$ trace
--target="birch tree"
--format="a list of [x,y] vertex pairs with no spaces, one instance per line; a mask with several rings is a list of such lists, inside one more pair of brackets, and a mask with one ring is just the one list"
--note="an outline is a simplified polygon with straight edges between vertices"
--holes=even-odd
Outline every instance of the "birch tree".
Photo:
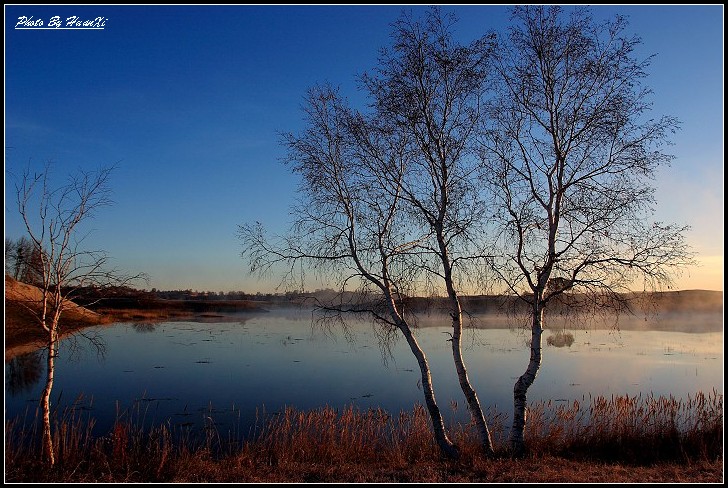
[[[348,109],[336,91],[329,87],[318,87],[309,91],[305,104],[306,128],[300,135],[288,134],[283,139],[288,151],[286,160],[294,172],[301,175],[301,203],[292,210],[295,221],[289,234],[279,237],[266,236],[261,224],[244,224],[238,227],[243,246],[243,258],[249,262],[251,273],[264,273],[283,269],[283,283],[290,283],[293,288],[303,289],[301,270],[318,272],[337,283],[337,298],[319,304],[319,311],[338,317],[347,313],[367,314],[380,325],[384,336],[399,333],[406,341],[419,366],[422,387],[436,442],[445,457],[456,458],[459,452],[447,435],[442,414],[437,403],[429,364],[425,353],[419,344],[407,315],[406,299],[416,292],[420,269],[412,264],[412,256],[420,242],[427,237],[419,234],[400,210],[402,202],[401,183],[408,163],[407,142],[390,134],[361,128],[369,121]],[[360,143],[362,130],[369,135],[365,148]]]
[[51,426],[51,397],[55,373],[55,361],[58,355],[60,337],[67,331],[61,319],[65,310],[74,305],[72,301],[78,289],[88,286],[124,285],[142,276],[131,276],[109,267],[109,258],[105,251],[84,249],[83,224],[94,217],[98,210],[111,204],[108,181],[113,168],[103,168],[96,172],[82,172],[70,177],[67,183],[57,186],[51,185],[51,167],[47,164],[43,172],[32,174],[26,170],[15,187],[17,207],[34,250],[39,250],[34,255],[39,262],[34,267],[40,292],[38,299],[29,298],[19,303],[33,315],[35,325],[42,329],[46,337],[45,344],[47,351],[47,369],[46,380],[41,399],[42,420],[43,424],[42,439],[43,458],[51,466],[55,464],[55,456]]
[[509,38],[497,49],[497,91],[483,139],[483,155],[488,164],[487,182],[493,190],[499,227],[498,256],[492,266],[508,289],[528,304],[531,317],[530,357],[527,368],[514,384],[514,416],[510,442],[516,454],[523,454],[527,393],[541,366],[544,313],[555,298],[572,289],[593,304],[615,306],[635,285],[651,291],[669,285],[682,265],[692,263],[692,256],[683,237],[688,227],[651,221],[655,203],[653,182],[656,172],[672,160],[664,150],[679,123],[671,117],[650,118],[650,90],[643,84],[651,58],[638,60],[634,52],[641,39],[627,35],[625,18],[619,17],[601,24],[593,20],[587,8],[562,9],[558,6],[526,6],[513,8],[514,23]]
[[492,439],[476,391],[470,381],[462,351],[463,312],[460,300],[461,279],[475,264],[476,248],[484,237],[484,217],[488,215],[482,189],[477,180],[480,164],[476,150],[475,135],[483,114],[482,107],[486,96],[493,42],[492,36],[486,35],[466,46],[454,40],[453,28],[456,18],[442,14],[438,9],[430,9],[424,21],[419,22],[406,15],[395,23],[393,48],[381,56],[377,69],[363,79],[376,109],[374,117],[380,125],[387,125],[390,132],[402,132],[408,144],[410,163],[401,182],[402,207],[430,238],[419,247],[423,269],[444,288],[448,298],[452,329],[451,342],[453,359],[460,387],[466,399],[469,411],[481,437],[482,446],[486,454],[493,455]]

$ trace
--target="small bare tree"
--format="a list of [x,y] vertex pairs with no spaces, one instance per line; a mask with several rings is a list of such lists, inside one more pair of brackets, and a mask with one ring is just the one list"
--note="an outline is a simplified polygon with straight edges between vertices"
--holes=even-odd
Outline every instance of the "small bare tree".
[[61,320],[64,310],[74,306],[72,299],[79,288],[87,286],[105,286],[126,284],[142,276],[130,276],[108,268],[109,258],[104,251],[83,249],[82,244],[86,235],[80,233],[82,224],[94,216],[96,210],[111,204],[108,180],[113,168],[104,168],[96,172],[82,172],[70,178],[66,184],[52,188],[50,182],[50,165],[46,165],[42,173],[31,174],[29,169],[25,171],[16,186],[17,205],[33,249],[40,251],[33,254],[39,262],[37,268],[40,295],[38,299],[27,298],[20,303],[33,315],[36,324],[46,333],[47,361],[47,377],[41,400],[43,423],[42,443],[44,459],[53,466],[55,459],[50,419],[51,395],[54,381],[55,361],[58,355],[59,340],[65,331]]
[[658,289],[669,284],[679,267],[693,261],[684,239],[685,227],[650,222],[654,204],[654,189],[649,184],[658,168],[670,162],[671,157],[661,149],[678,125],[671,117],[649,119],[648,91],[642,84],[650,60],[636,61],[633,51],[641,40],[625,36],[626,21],[620,17],[600,25],[592,20],[587,9],[576,7],[568,18],[560,6],[514,7],[515,26],[511,30],[509,42],[499,47],[497,66],[499,86],[488,120],[491,124],[484,132],[484,154],[489,166],[489,179],[497,205],[496,218],[501,225],[494,268],[510,291],[527,303],[531,314],[531,344],[529,365],[514,385],[514,414],[511,442],[516,455],[524,452],[523,434],[526,416],[526,395],[540,368],[544,312],[551,301],[569,290],[579,291],[597,305],[623,305],[624,293],[641,282],[645,289]]
[[12,275],[16,280],[35,285],[42,283],[42,260],[40,254],[43,250],[35,246],[26,236],[22,236],[16,241],[6,238],[6,247],[5,251],[6,263],[6,273]]
[[287,134],[284,141],[289,151],[287,160],[302,177],[302,202],[293,210],[296,220],[289,236],[277,239],[266,238],[260,225],[241,225],[238,232],[243,244],[243,257],[248,259],[252,273],[271,271],[282,265],[288,280],[298,280],[298,270],[313,269],[338,282],[339,295],[334,299],[318,305],[325,317],[340,317],[347,313],[369,314],[382,328],[384,338],[401,332],[418,362],[426,405],[432,422],[435,440],[446,457],[457,457],[458,451],[447,435],[442,414],[437,404],[429,365],[425,353],[420,346],[407,317],[406,300],[417,289],[419,267],[411,265],[417,247],[427,236],[420,236],[401,211],[402,197],[400,189],[408,157],[406,141],[392,137],[376,137],[372,131],[365,148],[357,135],[367,121],[347,108],[334,90],[324,87],[310,90],[306,103],[307,129],[299,136]]
[[451,342],[453,358],[459,383],[467,402],[468,409],[481,437],[482,447],[487,455],[493,455],[493,445],[485,417],[476,392],[470,381],[462,352],[463,312],[460,299],[461,283],[465,275],[475,267],[476,245],[484,238],[482,232],[487,215],[482,188],[476,179],[480,166],[474,138],[483,113],[481,107],[486,95],[489,65],[493,44],[492,36],[485,36],[466,46],[455,41],[452,30],[456,19],[432,8],[422,23],[405,15],[395,23],[393,48],[382,55],[377,70],[363,80],[377,109],[373,118],[390,133],[402,132],[407,136],[400,139],[407,142],[410,162],[401,181],[390,178],[401,187],[402,208],[431,238],[418,246],[423,260],[419,263],[436,284],[441,283],[447,294],[452,327]]

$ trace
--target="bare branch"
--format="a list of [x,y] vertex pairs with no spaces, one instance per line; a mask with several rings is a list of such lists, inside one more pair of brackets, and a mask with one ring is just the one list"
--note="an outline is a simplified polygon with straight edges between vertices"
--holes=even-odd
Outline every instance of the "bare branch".
[[[510,38],[499,47],[496,64],[499,81],[482,134],[483,155],[490,168],[485,180],[503,209],[495,213],[500,231],[492,266],[514,294],[528,294],[532,319],[532,340],[529,367],[516,383],[513,447],[521,450],[526,392],[539,370],[544,312],[554,299],[574,307],[608,306],[618,311],[628,309],[625,293],[641,285],[647,292],[669,287],[682,268],[694,262],[684,238],[687,227],[650,222],[654,209],[654,190],[650,185],[658,168],[669,163],[672,156],[662,151],[679,124],[673,117],[648,118],[650,90],[642,86],[650,60],[636,60],[633,53],[640,39],[624,36],[625,23],[623,18],[601,24],[594,22],[585,8],[573,8],[569,17],[560,6],[516,6],[512,14],[518,25],[511,29]],[[527,290],[517,289],[522,282],[527,284]]]
[[[71,176],[65,184],[53,188],[50,181],[51,167],[49,162],[41,173],[31,174],[28,167],[15,184],[17,206],[31,244],[23,257],[26,269],[30,271],[23,276],[39,288],[39,293],[20,300],[20,305],[31,312],[37,326],[46,333],[48,354],[47,378],[41,401],[43,412],[43,438],[44,454],[50,465],[54,465],[54,455],[50,429],[50,398],[54,376],[54,362],[57,355],[59,339],[70,330],[63,327],[62,317],[65,310],[77,306],[72,302],[79,290],[88,287],[102,287],[123,285],[144,277],[140,275],[129,275],[109,267],[109,258],[104,251],[83,249],[82,224],[94,217],[97,210],[112,203],[108,183],[113,167],[102,168],[95,172],[81,172]],[[103,348],[103,344],[91,336],[92,342],[100,353]],[[17,249],[24,248],[20,241]]]

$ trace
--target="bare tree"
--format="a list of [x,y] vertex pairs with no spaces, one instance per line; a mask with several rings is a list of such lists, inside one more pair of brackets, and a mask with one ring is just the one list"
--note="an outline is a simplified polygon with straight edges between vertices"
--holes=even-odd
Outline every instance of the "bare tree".
[[43,251],[25,236],[22,236],[16,241],[6,238],[6,247],[5,251],[6,263],[6,273],[12,275],[16,280],[35,285],[42,283],[42,259],[40,255]]
[[36,324],[46,333],[47,361],[47,377],[41,400],[43,423],[43,456],[50,465],[55,464],[55,459],[50,420],[51,398],[59,340],[65,330],[61,320],[63,312],[74,305],[72,299],[79,288],[86,286],[124,285],[141,276],[130,276],[108,268],[109,259],[104,251],[82,249],[85,234],[81,234],[81,225],[94,216],[96,210],[111,204],[108,180],[113,168],[104,168],[96,172],[82,172],[70,178],[66,184],[52,188],[50,182],[50,165],[46,165],[43,172],[31,175],[30,170],[26,170],[16,185],[17,206],[33,248],[42,251],[35,254],[39,261],[40,297],[36,299],[29,298],[21,303],[32,315]]
[[17,279],[17,275],[18,273],[16,264],[17,262],[16,257],[17,255],[18,243],[14,240],[6,236],[5,241],[5,274],[10,275]]
[[[391,134],[401,132],[405,134],[410,162],[401,181],[395,179],[396,169],[391,171],[391,181],[401,186],[402,207],[430,238],[419,246],[422,268],[444,286],[449,302],[449,312],[453,331],[451,336],[452,352],[458,378],[473,420],[479,431],[484,451],[489,455],[493,454],[492,440],[477,394],[470,381],[462,352],[463,310],[460,301],[460,290],[463,277],[474,264],[476,244],[482,239],[483,217],[487,215],[482,189],[477,180],[480,164],[473,138],[480,122],[493,43],[492,36],[485,36],[466,46],[454,41],[452,30],[455,20],[453,16],[445,16],[436,8],[429,11],[423,23],[404,15],[395,25],[393,49],[382,54],[377,71],[363,80],[369,91],[376,110],[373,118]],[[370,156],[377,157],[376,150]]]
[[683,237],[687,227],[650,222],[655,202],[651,182],[657,169],[672,159],[662,149],[679,124],[672,117],[648,118],[650,91],[642,85],[650,59],[637,61],[632,50],[641,42],[637,37],[625,37],[626,21],[620,17],[602,24],[593,21],[587,8],[574,8],[569,16],[558,6],[530,6],[513,8],[516,24],[511,30],[509,41],[498,48],[498,88],[484,139],[484,154],[489,166],[489,179],[499,210],[495,213],[501,229],[496,246],[502,258],[494,259],[493,268],[509,289],[527,303],[531,314],[531,340],[529,365],[514,385],[514,416],[510,442],[516,454],[524,452],[523,434],[526,415],[526,395],[541,365],[541,341],[545,311],[554,298],[574,289],[597,305],[623,304],[622,293],[637,285],[652,290],[669,285],[676,271],[693,260]]
[[[325,316],[341,318],[343,313],[364,313],[374,318],[385,337],[401,332],[418,362],[426,405],[432,422],[435,440],[446,457],[457,457],[459,452],[448,437],[441,412],[437,404],[428,361],[416,338],[407,316],[406,298],[416,292],[420,269],[412,264],[416,248],[425,239],[399,209],[402,202],[401,185],[408,162],[407,141],[385,132],[369,131],[362,128],[368,121],[348,109],[335,91],[327,87],[311,89],[306,100],[307,128],[300,136],[289,134],[283,140],[289,151],[287,161],[302,178],[301,190],[302,202],[293,210],[296,220],[290,235],[277,239],[266,238],[260,225],[241,225],[238,232],[243,244],[243,257],[249,260],[251,272],[260,273],[283,267],[286,281],[293,283],[302,278],[300,271],[312,269],[338,281],[338,298],[318,305]],[[364,148],[357,134],[363,131],[370,135]],[[292,284],[293,289],[304,287]]]

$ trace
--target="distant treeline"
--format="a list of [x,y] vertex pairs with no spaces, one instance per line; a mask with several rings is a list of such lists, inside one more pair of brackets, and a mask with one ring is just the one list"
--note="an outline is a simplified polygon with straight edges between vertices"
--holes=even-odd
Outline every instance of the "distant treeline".
[[[718,291],[689,290],[685,291],[653,292],[620,294],[611,296],[597,297],[567,292],[557,298],[548,311],[550,316],[564,316],[577,313],[589,314],[601,311],[617,312],[621,314],[633,314],[640,315],[658,313],[723,313],[723,293]],[[527,313],[530,307],[529,303],[513,295],[479,295],[460,297],[463,311],[470,314],[516,314]],[[449,313],[449,303],[446,297],[414,297],[406,299],[406,305],[410,312],[419,313]]]
[[294,301],[303,295],[298,292],[291,292],[283,294],[262,293],[258,292],[253,294],[240,291],[219,292],[209,291],[200,291],[188,289],[184,290],[158,290],[154,287],[150,290],[141,290],[130,287],[107,287],[103,288],[91,287],[85,287],[77,290],[75,294],[82,301],[90,302],[96,300],[118,299],[122,298],[144,300],[176,300],[209,301],[243,300],[252,301],[288,300]]
[[[223,292],[183,290],[140,290],[129,287],[101,288],[87,287],[77,291],[75,302],[90,308],[125,308],[148,309],[174,306],[175,301],[197,303],[193,308],[199,312],[205,312],[208,308],[220,311],[235,311],[244,308],[257,308],[263,306],[285,306],[308,307],[337,302],[349,303],[352,308],[367,308],[369,304],[378,302],[377,297],[350,293],[341,294],[330,289],[318,290],[311,292],[294,291],[283,293],[246,293],[242,291]],[[610,307],[640,313],[652,310],[663,312],[688,312],[723,313],[723,293],[718,291],[688,290],[650,293],[634,293],[605,297],[603,303],[595,303],[593,298],[576,293],[564,293],[552,309],[550,313],[561,314],[576,310],[589,311],[609,302]],[[463,296],[462,303],[464,311],[470,313],[493,313],[500,314],[527,311],[528,303],[516,296],[494,295]],[[405,309],[415,313],[448,313],[448,300],[444,297],[407,297],[404,301]]]

